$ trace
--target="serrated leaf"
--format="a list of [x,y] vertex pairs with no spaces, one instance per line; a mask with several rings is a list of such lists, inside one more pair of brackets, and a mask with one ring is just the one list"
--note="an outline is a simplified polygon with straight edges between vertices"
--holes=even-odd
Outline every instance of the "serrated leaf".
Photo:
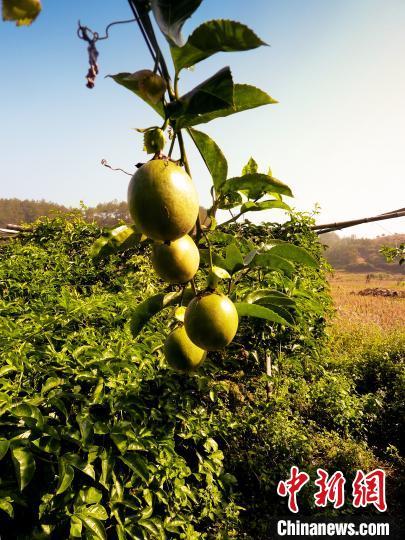
[[208,135],[200,131],[190,128],[188,131],[193,141],[197,147],[211,175],[215,189],[218,190],[225,181],[227,177],[228,167],[227,160],[219,147]]
[[168,115],[171,119],[176,120],[176,128],[183,127],[187,124],[187,118],[201,115],[222,109],[226,107],[233,107],[233,82],[231,72],[229,67],[225,67],[186,94],[167,105],[167,111]]
[[3,0],[2,15],[4,21],[9,21],[16,22],[17,27],[18,26],[30,25],[38,16],[42,8],[40,0]]
[[246,165],[243,167],[242,172],[242,176],[248,174],[253,174],[258,172],[258,165],[256,161],[255,161],[253,157],[250,157],[250,158]]
[[235,304],[236,308],[239,316],[248,316],[252,317],[261,318],[273,322],[279,323],[287,326],[291,326],[291,324],[281,316],[275,312],[268,308],[257,304],[253,304],[241,302]]
[[11,454],[17,478],[20,491],[21,491],[29,484],[33,477],[36,469],[36,466],[34,458],[30,450],[24,447],[20,446],[21,447],[15,447],[11,449]]
[[[153,72],[149,70],[143,70],[133,73],[124,72],[114,75],[107,75],[117,83],[131,91],[146,102],[149,105],[163,118],[165,117],[165,112],[163,104],[160,100],[156,101],[156,93],[150,92],[147,82],[151,83],[151,77],[154,76]],[[164,93],[162,87],[162,96]]]
[[151,0],[151,8],[156,21],[160,29],[167,39],[170,44],[181,47],[182,43],[181,30],[186,20],[192,15],[202,2],[202,0]]
[[257,199],[265,195],[274,192],[291,197],[293,196],[290,188],[285,184],[279,180],[265,174],[257,173],[251,173],[238,177],[234,177],[226,181],[220,190],[224,193],[239,191],[246,192],[249,198],[253,199]]
[[186,67],[190,67],[203,60],[219,52],[233,52],[251,50],[265,44],[251,29],[242,23],[229,20],[212,20],[204,23],[195,29],[182,47],[174,46],[171,47],[171,52],[176,71],[179,71]]
[[197,115],[189,115],[186,117],[179,119],[176,124],[177,128],[194,126],[203,123],[209,122],[217,118],[224,117],[247,110],[259,107],[264,105],[278,103],[273,98],[263,91],[253,86],[244,84],[234,84],[233,99],[233,106],[225,107],[221,109]]
[[3,459],[6,454],[7,454],[10,444],[8,440],[4,438],[0,438],[0,460]]

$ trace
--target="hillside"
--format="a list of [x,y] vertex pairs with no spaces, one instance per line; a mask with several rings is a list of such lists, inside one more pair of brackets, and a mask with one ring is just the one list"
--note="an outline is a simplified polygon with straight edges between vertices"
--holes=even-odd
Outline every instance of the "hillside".
[[[0,199],[0,227],[4,227],[8,224],[13,224],[30,223],[43,216],[51,216],[58,212],[66,213],[74,210],[65,206],[43,200],[22,200],[14,198],[12,199]],[[130,218],[127,210],[127,206],[126,202],[114,201],[99,204],[95,207],[87,207],[83,206],[82,211],[85,219],[89,221],[93,221],[102,226],[112,226],[121,220],[128,222]]]
[[[334,268],[351,272],[388,272],[405,273],[405,267],[401,267],[397,264],[386,263],[384,257],[378,252],[382,245],[396,245],[405,241],[405,234],[385,235],[373,239],[350,237],[340,237],[335,233],[328,233],[321,236],[321,241],[325,246],[325,257]],[[0,227],[5,227],[9,224],[31,223],[41,216],[51,216],[58,212],[67,213],[74,209],[44,200],[23,200],[15,199],[0,199]],[[83,206],[82,211],[83,217],[88,221],[95,221],[98,225],[108,227],[116,225],[120,221],[131,222],[126,202],[114,200],[106,203],[101,203],[94,207],[87,207]]]
[[382,246],[395,246],[405,242],[405,234],[384,235],[373,238],[340,237],[335,233],[328,233],[320,237],[321,241],[325,246],[325,256],[330,264],[336,269],[351,272],[388,272],[405,273],[405,268],[397,264],[387,263],[379,251]]

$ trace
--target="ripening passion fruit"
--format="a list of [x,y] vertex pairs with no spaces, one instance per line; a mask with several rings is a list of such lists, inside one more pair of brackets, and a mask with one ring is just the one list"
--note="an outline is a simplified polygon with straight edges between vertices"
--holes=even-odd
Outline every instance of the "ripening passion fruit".
[[237,311],[232,301],[226,296],[218,292],[209,293],[195,297],[189,304],[186,310],[184,320],[185,328],[188,336],[193,343],[205,350],[210,351],[222,349],[230,343],[236,334],[238,327],[238,316]]
[[139,168],[133,176],[128,187],[128,201],[129,211],[137,229],[146,236],[154,240],[175,240],[188,233],[193,227],[197,219],[199,208],[197,192],[189,175],[180,167],[171,161],[162,159],[156,159],[148,162]]
[[168,283],[177,284],[185,283],[191,280],[198,270],[200,259],[199,251],[195,243],[189,235],[185,235],[178,239],[170,242],[160,243],[155,242],[152,248],[152,265],[158,276]]
[[207,355],[206,351],[196,346],[189,338],[185,330],[184,326],[180,326],[173,331],[168,337],[164,345],[164,354],[169,366],[178,371],[189,373],[191,373],[200,367]]

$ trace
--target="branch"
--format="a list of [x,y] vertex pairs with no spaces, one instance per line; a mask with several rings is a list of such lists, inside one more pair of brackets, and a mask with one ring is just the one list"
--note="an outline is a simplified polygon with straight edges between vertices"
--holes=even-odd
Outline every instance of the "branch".
[[318,231],[317,234],[322,234],[339,230],[361,224],[366,223],[396,218],[401,217],[405,217],[405,209],[401,209],[399,210],[390,212],[376,216],[358,219],[340,222],[338,222],[320,225],[314,225],[309,228]]

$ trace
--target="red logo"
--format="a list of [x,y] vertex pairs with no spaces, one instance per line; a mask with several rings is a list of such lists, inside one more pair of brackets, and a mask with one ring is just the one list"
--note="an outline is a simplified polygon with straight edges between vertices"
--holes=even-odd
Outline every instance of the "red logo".
[[[366,474],[359,469],[352,484],[352,505],[356,508],[365,507],[368,505],[373,505],[381,512],[386,511],[387,507],[385,493],[385,472],[381,469],[376,469]],[[326,507],[328,503],[332,504],[335,509],[341,508],[345,502],[345,489],[346,479],[341,471],[336,471],[331,475],[326,471],[320,468],[317,471],[317,477],[314,484],[318,489],[314,496],[314,502],[317,507]],[[297,495],[304,485],[308,483],[310,479],[309,475],[305,472],[300,472],[298,466],[292,466],[290,470],[290,477],[279,482],[277,488],[277,494],[283,497],[288,496],[288,507],[291,512],[296,513],[299,511],[297,499]]]
[[372,503],[380,512],[386,511],[387,507],[385,496],[385,472],[379,468],[366,474],[362,471],[358,470],[354,481],[352,485],[353,505],[355,508],[364,507]]
[[280,481],[277,488],[277,492],[279,496],[284,496],[288,495],[288,506],[291,512],[298,513],[297,494],[302,488],[310,479],[309,475],[305,472],[299,472],[298,466],[292,466],[290,470],[290,478],[285,481]]

